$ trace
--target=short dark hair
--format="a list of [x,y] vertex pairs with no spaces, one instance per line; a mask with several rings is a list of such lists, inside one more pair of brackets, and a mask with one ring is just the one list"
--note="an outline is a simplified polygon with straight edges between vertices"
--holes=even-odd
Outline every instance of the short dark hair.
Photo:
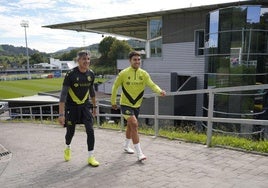
[[129,54],[129,59],[130,59],[134,56],[139,56],[140,58],[141,54],[139,52],[135,51],[131,51]]

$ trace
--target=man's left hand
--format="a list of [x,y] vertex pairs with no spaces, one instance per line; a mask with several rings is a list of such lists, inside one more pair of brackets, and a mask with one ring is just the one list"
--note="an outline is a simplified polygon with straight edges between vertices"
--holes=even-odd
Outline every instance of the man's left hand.
[[160,96],[166,96],[166,92],[167,91],[163,90],[160,92]]

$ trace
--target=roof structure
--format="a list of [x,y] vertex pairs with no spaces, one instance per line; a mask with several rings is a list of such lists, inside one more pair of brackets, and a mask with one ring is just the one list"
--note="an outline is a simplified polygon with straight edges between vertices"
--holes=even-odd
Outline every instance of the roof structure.
[[58,103],[59,101],[59,97],[51,95],[50,95],[36,94],[38,95],[29,96],[14,98],[7,99],[3,99],[0,101],[11,102],[23,102],[25,103],[30,102],[47,103]]
[[98,19],[80,21],[72,22],[50,25],[42,26],[47,28],[58,29],[71,30],[79,32],[88,32],[102,34],[109,34],[121,36],[141,40],[147,40],[147,24],[148,20],[157,17],[168,14],[179,13],[192,12],[204,10],[208,10],[209,11],[230,6],[236,6],[248,4],[260,4],[267,3],[267,0],[249,0],[247,1],[240,1],[228,3],[208,5],[193,7],[177,9],[153,12],[137,14],[129,15]]

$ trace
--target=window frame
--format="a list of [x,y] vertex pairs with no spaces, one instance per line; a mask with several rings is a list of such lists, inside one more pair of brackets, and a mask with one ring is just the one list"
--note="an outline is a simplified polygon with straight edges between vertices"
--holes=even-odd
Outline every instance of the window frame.
[[[205,29],[197,29],[199,30],[195,30],[194,33],[195,49],[195,56],[204,56],[205,54]],[[202,33],[203,37],[203,44],[201,47],[200,43],[200,40],[199,40]],[[202,50],[202,53],[198,52],[201,50]]]

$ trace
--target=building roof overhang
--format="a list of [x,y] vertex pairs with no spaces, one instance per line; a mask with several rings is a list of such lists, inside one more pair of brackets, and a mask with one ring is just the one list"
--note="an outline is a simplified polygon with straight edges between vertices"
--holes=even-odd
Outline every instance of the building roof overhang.
[[97,19],[80,21],[50,25],[42,26],[44,27],[54,29],[58,29],[71,30],[79,32],[88,32],[102,34],[108,34],[141,40],[147,40],[147,21],[150,19],[163,16],[164,15],[178,13],[187,13],[201,11],[210,11],[231,6],[236,6],[250,4],[250,5],[259,4],[267,4],[267,0],[249,0],[247,1],[240,1],[228,3],[208,5],[193,7],[177,9],[170,10],[166,10],[154,12],[144,13],[129,15]]

